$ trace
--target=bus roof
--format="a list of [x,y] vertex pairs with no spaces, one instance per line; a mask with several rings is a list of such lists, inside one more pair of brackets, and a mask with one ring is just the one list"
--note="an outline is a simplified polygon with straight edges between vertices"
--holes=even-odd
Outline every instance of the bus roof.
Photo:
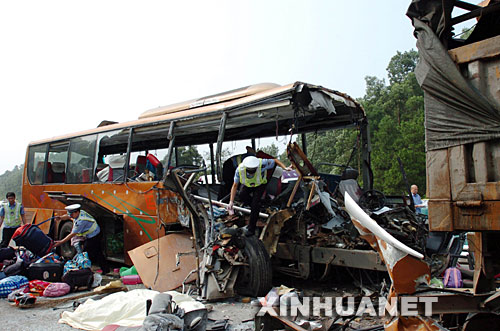
[[292,122],[299,116],[312,118],[306,125],[296,129],[296,133],[333,127],[351,126],[366,117],[363,108],[352,98],[346,94],[319,86],[300,82],[296,82],[282,86],[268,83],[253,85],[215,95],[187,101],[146,111],[140,115],[138,120],[106,125],[97,128],[31,142],[29,145],[34,145],[119,129],[149,127],[153,126],[166,127],[174,120],[176,124],[176,135],[186,136],[185,144],[194,143],[198,140],[215,141],[220,127],[220,120],[223,113],[228,113],[228,119],[226,125],[226,137],[236,140],[257,137],[273,136],[278,133],[286,135]]
[[139,116],[139,119],[153,117],[182,111],[186,110],[224,102],[237,99],[275,88],[279,87],[279,84],[269,83],[261,83],[220,93],[213,95],[191,100],[156,108],[146,111]]

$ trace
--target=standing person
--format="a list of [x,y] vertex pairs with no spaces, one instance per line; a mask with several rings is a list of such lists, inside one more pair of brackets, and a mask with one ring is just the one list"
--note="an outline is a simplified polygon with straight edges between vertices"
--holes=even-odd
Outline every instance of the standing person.
[[0,212],[0,227],[4,225],[2,233],[2,240],[0,246],[0,248],[8,247],[12,237],[17,228],[22,225],[26,224],[25,216],[25,212],[22,204],[15,200],[16,197],[14,192],[8,192],[6,195],[8,202],[2,205]]
[[[55,216],[56,221],[72,219],[73,223],[73,227],[71,233],[61,240],[55,242],[54,248],[66,242],[71,240],[71,243],[75,248],[77,252],[87,251],[91,262],[97,263],[101,268],[103,274],[109,273],[110,269],[104,256],[101,246],[101,236],[100,228],[95,219],[89,214],[81,209],[81,204],[75,204],[65,207],[68,214],[61,216]],[[83,249],[81,246],[83,242]]]
[[236,170],[234,177],[234,182],[231,188],[230,201],[228,206],[228,210],[231,214],[233,211],[234,201],[239,183],[243,184],[240,194],[240,198],[245,204],[250,204],[251,208],[250,220],[248,226],[246,235],[249,236],[255,234],[256,225],[259,215],[261,203],[261,198],[265,189],[267,181],[267,171],[273,169],[277,165],[290,172],[291,167],[286,167],[282,162],[277,159],[261,159],[254,156],[247,156]]
[[418,193],[418,189],[417,185],[412,185],[411,188],[412,197],[414,202],[415,208],[416,213],[421,213],[421,208],[425,206],[419,194]]

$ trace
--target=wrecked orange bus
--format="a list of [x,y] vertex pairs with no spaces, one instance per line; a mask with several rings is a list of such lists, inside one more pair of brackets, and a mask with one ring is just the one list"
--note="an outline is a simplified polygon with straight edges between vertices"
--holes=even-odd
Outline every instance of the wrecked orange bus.
[[[98,128],[30,143],[27,150],[23,181],[23,201],[28,219],[37,224],[57,214],[63,213],[66,205],[78,203],[95,217],[103,230],[105,253],[108,259],[130,265],[133,261],[127,252],[161,237],[184,232],[194,238],[193,248],[196,252],[200,286],[203,298],[214,299],[231,296],[234,288],[247,295],[264,295],[271,285],[271,262],[274,271],[300,278],[328,279],[334,266],[383,271],[385,267],[377,253],[359,236],[343,206],[344,191],[352,193],[360,205],[375,216],[385,228],[397,234],[397,239],[420,251],[425,251],[427,233],[424,219],[411,212],[404,197],[388,197],[372,188],[368,126],[365,111],[354,99],[342,93],[316,85],[297,82],[290,85],[260,84],[147,111],[140,115],[138,120],[123,123],[103,122]],[[246,145],[260,154],[268,137],[286,142],[287,157],[296,169],[290,173],[278,167],[270,175],[260,215],[259,237],[243,238],[238,230],[247,222],[248,207],[239,204],[236,216],[226,214],[227,185],[234,175],[234,169],[227,165],[235,154],[244,154]],[[351,164],[327,165],[333,169],[320,173],[321,164],[313,165],[307,156],[307,133],[320,134],[328,130],[351,129],[357,132],[356,147],[345,146],[352,151]],[[41,227],[54,238],[64,237],[71,229],[71,224],[52,221]],[[183,252],[168,252],[176,257],[176,267],[182,263]],[[71,246],[61,246],[61,253],[68,257],[73,254]]]
[[[164,186],[168,180],[166,169],[170,169],[180,163],[192,165],[201,160],[189,158],[189,146],[204,145],[210,153],[210,164],[216,162],[212,145],[217,142],[220,125],[230,112],[235,114],[229,125],[243,115],[238,113],[242,109],[254,111],[250,107],[256,101],[267,106],[275,107],[272,97],[288,92],[288,99],[293,94],[294,86],[280,87],[274,84],[259,84],[219,94],[147,111],[134,121],[123,123],[103,121],[97,128],[33,142],[28,145],[23,176],[22,194],[28,220],[36,224],[57,214],[65,213],[64,206],[73,203],[78,203],[95,217],[103,230],[107,257],[111,260],[131,264],[126,252],[166,233],[189,214],[180,196]],[[54,238],[62,238],[71,231],[71,222],[58,223],[54,221],[40,226]],[[74,254],[70,245],[66,244],[61,247],[61,253],[68,258]]]

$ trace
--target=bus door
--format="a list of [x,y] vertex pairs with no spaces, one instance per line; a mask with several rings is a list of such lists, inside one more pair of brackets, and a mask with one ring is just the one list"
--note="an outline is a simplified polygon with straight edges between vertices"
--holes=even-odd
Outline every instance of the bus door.
[[[123,216],[115,213],[92,200],[80,194],[67,194],[63,192],[57,192],[45,191],[49,198],[59,201],[66,205],[76,204],[80,204],[82,209],[94,217],[97,221],[100,227],[104,242],[102,247],[105,247],[105,255],[109,260],[124,263],[124,251],[123,238],[124,234],[123,225]],[[62,239],[71,232],[72,226],[72,221],[68,221],[56,225],[56,237]],[[61,254],[66,257],[72,257],[75,253],[73,248],[68,241],[67,243],[61,245]]]

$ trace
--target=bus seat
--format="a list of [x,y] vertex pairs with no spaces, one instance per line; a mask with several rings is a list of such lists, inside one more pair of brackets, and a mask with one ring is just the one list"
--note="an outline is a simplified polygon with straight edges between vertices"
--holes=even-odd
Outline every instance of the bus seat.
[[352,168],[346,168],[342,174],[341,179],[338,186],[342,197],[344,197],[346,191],[351,196],[356,203],[358,203],[361,196],[363,192],[359,185],[357,181],[359,174],[357,170]]
[[35,183],[40,184],[42,183],[43,179],[44,161],[39,161],[37,164],[35,171]]
[[135,174],[137,175],[141,175],[139,174],[143,173],[146,168],[147,157],[143,155],[138,155],[136,161],[135,170]]
[[52,178],[51,182],[58,183],[64,183],[65,181],[65,166],[66,166],[64,162],[53,162],[50,167],[52,172]]
[[91,168],[85,168],[87,169],[82,169],[82,173],[81,182],[84,183],[88,183],[92,180],[90,180]]
[[255,154],[257,155],[254,155],[258,158],[265,159],[274,159],[275,157],[260,150]]
[[122,168],[113,168],[109,167],[108,180],[109,181],[114,181],[119,180],[124,178],[124,169]]
[[273,198],[277,197],[281,192],[281,177],[283,173],[284,172],[282,168],[278,166],[276,166],[271,176],[268,180],[268,182],[266,186],[266,194],[272,197]]
[[148,153],[147,156],[147,160],[149,160],[153,166],[154,168],[159,167],[157,166],[161,164],[161,163],[156,156],[150,153]]
[[151,169],[146,166],[147,168],[155,174],[155,180],[160,180],[163,176],[163,165],[154,154],[148,153],[147,158],[147,165],[149,163],[153,168]]
[[103,167],[105,168],[99,169],[99,166],[96,170],[96,176],[100,182],[104,182],[108,180],[109,176],[110,167],[108,166]]
[[327,185],[329,192],[335,192],[341,179],[341,176],[339,175],[323,173],[320,173],[320,177]]
[[103,163],[98,163],[96,167],[96,174],[108,166],[109,165],[107,165]]
[[52,168],[52,164],[51,162],[47,162],[47,167],[46,182],[49,183],[53,183],[54,181],[54,174]]
[[114,181],[119,180],[124,178],[124,173],[125,175],[124,168],[126,159],[126,155],[111,155],[109,158],[109,170],[108,181]]

